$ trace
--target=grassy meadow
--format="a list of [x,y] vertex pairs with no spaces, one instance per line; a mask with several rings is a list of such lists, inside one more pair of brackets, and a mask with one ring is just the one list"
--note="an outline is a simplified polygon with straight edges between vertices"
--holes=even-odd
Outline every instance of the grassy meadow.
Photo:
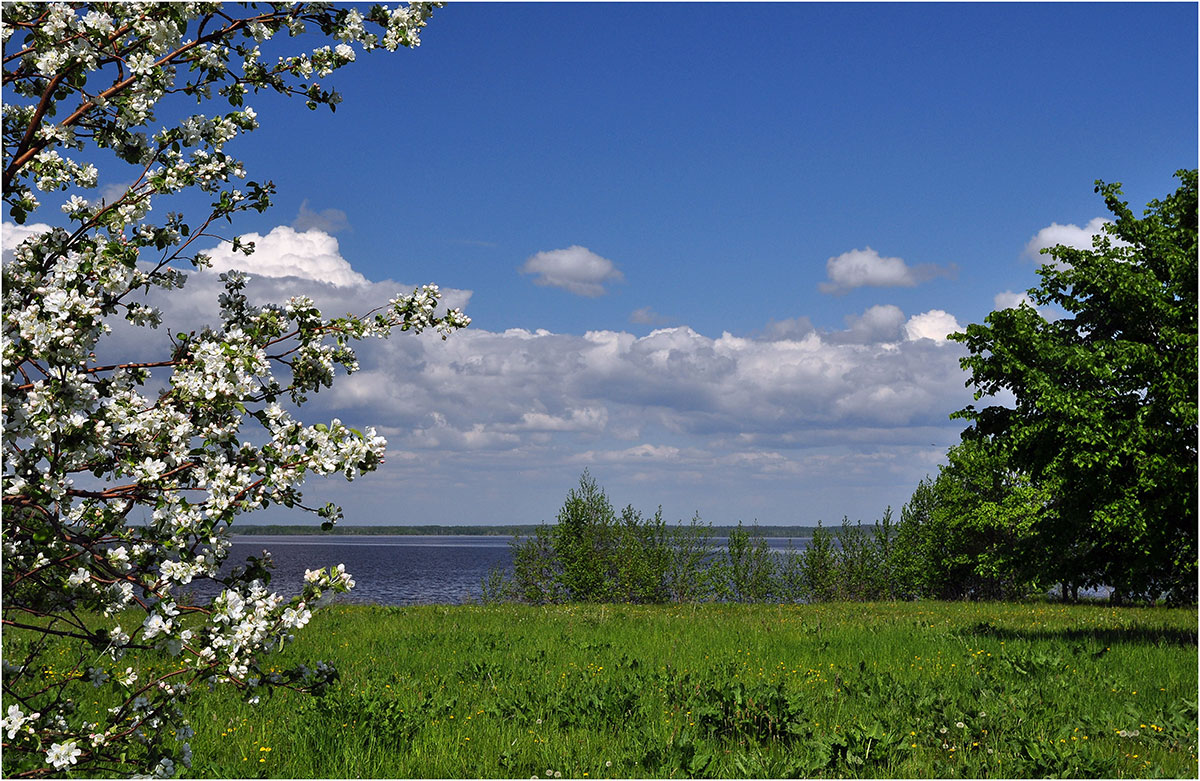
[[1195,777],[1197,773],[1197,616],[1194,610],[1113,608],[1093,605],[941,603],[841,603],[816,605],[526,606],[331,607],[318,613],[284,655],[295,660],[333,660],[342,672],[342,681],[322,699],[282,692],[254,707],[226,692],[200,693],[192,702],[194,775],[210,777],[850,777]]

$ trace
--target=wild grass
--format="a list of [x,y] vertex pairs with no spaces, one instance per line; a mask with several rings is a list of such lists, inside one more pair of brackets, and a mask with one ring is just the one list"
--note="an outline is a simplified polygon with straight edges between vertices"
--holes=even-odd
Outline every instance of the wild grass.
[[1198,770],[1196,611],[1046,604],[913,603],[836,603],[807,605],[529,606],[332,607],[319,612],[285,654],[290,660],[332,660],[343,678],[324,699],[282,692],[254,707],[222,691],[198,693],[192,703],[194,775],[209,777],[894,777],[1195,777]]

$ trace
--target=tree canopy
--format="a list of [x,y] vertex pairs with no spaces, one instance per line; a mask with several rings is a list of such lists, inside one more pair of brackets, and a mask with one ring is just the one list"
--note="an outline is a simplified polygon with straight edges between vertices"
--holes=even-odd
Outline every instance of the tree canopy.
[[970,354],[961,361],[978,399],[1008,392],[1016,405],[969,406],[955,415],[971,422],[963,438],[989,440],[1011,468],[1027,473],[1046,495],[1046,505],[1031,525],[1033,564],[1070,586],[1112,585],[1118,596],[1193,602],[1196,596],[1197,369],[1197,170],[1180,170],[1178,190],[1161,200],[1151,201],[1139,219],[1121,198],[1120,184],[1095,183],[1113,217],[1088,249],[1059,245],[1043,251],[1051,259],[1038,270],[1042,283],[1027,292],[1033,303],[1001,310],[949,337],[965,344]]

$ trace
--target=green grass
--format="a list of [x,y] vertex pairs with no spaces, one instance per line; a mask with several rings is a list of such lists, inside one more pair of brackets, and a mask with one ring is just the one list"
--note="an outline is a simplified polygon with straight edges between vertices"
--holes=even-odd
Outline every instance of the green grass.
[[191,704],[195,775],[215,777],[653,777],[686,776],[750,777],[817,776],[918,777],[1195,777],[1197,772],[1197,678],[1196,611],[1040,604],[886,603],[801,605],[593,606],[334,607],[320,612],[285,653],[288,661],[332,660],[342,672],[342,682],[322,700],[283,692],[255,707],[221,691],[199,694]]

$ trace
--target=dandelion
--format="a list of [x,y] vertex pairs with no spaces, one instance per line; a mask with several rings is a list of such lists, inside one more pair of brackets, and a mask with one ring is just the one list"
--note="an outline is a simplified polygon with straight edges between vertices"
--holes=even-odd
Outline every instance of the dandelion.
[[939,728],[939,733],[943,734],[947,733],[948,729],[947,727],[943,726]]
[[961,729],[966,727],[964,726],[966,726],[964,722],[960,721],[957,721],[955,725],[956,727]]
[[605,767],[607,768],[611,768],[612,764],[611,760],[607,760],[605,763]]

